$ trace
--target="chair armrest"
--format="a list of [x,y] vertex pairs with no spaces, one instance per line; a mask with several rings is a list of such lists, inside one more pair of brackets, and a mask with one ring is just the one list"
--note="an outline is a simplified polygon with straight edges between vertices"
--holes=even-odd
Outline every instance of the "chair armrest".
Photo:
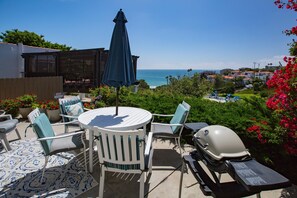
[[152,114],[153,116],[166,117],[173,117],[175,115],[173,114]]
[[39,138],[36,140],[40,141],[51,140],[55,139],[64,138],[72,136],[79,134],[81,134],[85,133],[85,131],[79,130],[80,131],[65,134],[59,135],[52,137]]
[[59,123],[51,124],[51,126],[58,126],[71,124],[78,123],[78,120],[72,120],[74,121],[67,122],[63,122]]
[[173,114],[152,114],[152,122],[153,122],[155,117],[172,117],[175,115]]
[[77,119],[78,117],[79,116],[74,116],[62,114],[60,114],[61,117],[72,118],[73,119]]
[[172,124],[164,123],[160,123],[152,122],[151,125],[155,125],[168,126],[183,126],[183,124]]
[[11,114],[7,114],[3,115],[0,115],[0,118],[6,118],[10,120],[12,119],[12,118]]
[[150,150],[152,143],[153,137],[153,133],[151,132],[149,132],[148,137],[146,143],[145,149],[145,153],[143,154],[148,155],[150,154]]

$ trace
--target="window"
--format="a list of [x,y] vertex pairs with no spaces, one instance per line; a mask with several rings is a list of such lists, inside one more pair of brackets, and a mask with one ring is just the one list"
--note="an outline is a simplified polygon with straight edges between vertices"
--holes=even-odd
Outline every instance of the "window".
[[55,56],[53,55],[31,55],[29,59],[29,72],[32,73],[51,73],[55,74],[56,72],[56,63]]

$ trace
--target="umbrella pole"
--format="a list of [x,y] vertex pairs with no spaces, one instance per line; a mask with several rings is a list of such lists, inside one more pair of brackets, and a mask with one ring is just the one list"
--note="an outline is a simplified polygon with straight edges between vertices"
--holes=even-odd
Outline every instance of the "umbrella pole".
[[118,109],[119,97],[119,93],[120,87],[117,87],[116,90],[116,115],[118,115]]

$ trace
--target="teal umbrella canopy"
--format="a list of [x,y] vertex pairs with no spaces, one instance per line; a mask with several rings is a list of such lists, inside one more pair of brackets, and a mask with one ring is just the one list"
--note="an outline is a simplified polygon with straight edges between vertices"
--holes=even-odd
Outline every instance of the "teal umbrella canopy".
[[121,8],[113,21],[115,25],[112,36],[108,55],[108,59],[106,63],[102,79],[102,83],[106,85],[118,88],[122,86],[129,86],[136,83],[135,73],[133,65],[132,58],[127,30],[125,24],[127,20]]
[[118,99],[119,91],[120,87],[125,86],[129,86],[136,83],[135,73],[133,65],[132,58],[127,30],[125,24],[128,22],[121,8],[113,21],[115,25],[112,36],[109,50],[108,57],[105,67],[102,79],[102,83],[108,86],[115,87],[117,91],[116,104],[116,115],[118,115]]

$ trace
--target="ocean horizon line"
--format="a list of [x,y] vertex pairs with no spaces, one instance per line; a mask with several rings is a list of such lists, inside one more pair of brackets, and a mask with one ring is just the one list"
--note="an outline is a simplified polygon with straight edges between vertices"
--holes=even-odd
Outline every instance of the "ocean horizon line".
[[189,69],[137,69],[137,79],[139,80],[143,79],[150,87],[155,87],[168,84],[169,82],[168,76],[169,78],[169,76],[178,78],[184,76],[191,76],[195,74],[196,73],[200,73],[206,71],[212,71],[219,74],[220,70],[211,70],[197,69],[193,69],[190,71],[187,70]]
[[[136,70],[187,70],[192,68],[184,69],[167,69],[169,68],[163,69],[156,69],[146,68],[143,68],[139,69]],[[192,71],[198,71],[196,70],[201,71],[218,71],[223,69],[192,69]]]

